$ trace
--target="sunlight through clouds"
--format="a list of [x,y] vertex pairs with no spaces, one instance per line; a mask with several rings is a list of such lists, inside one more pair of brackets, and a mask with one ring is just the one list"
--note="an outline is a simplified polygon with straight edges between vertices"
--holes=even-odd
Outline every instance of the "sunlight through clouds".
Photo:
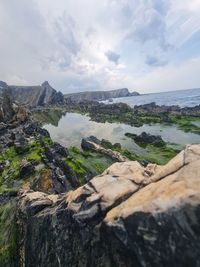
[[132,90],[137,90],[146,92],[180,89],[187,87],[200,87],[200,81],[198,75],[184,83],[180,74],[174,75],[174,71],[178,67],[180,72],[188,66],[188,71],[195,74],[197,66],[194,60],[199,58],[200,54],[188,49],[187,42],[194,39],[194,43],[200,41],[194,37],[200,30],[200,0],[173,0],[111,0],[57,0],[32,0],[28,1],[22,0],[0,1],[0,54],[1,58],[0,71],[1,80],[11,83],[15,82],[19,84],[39,84],[46,79],[56,88],[64,92],[77,91],[81,90],[114,89],[122,87],[128,87]]

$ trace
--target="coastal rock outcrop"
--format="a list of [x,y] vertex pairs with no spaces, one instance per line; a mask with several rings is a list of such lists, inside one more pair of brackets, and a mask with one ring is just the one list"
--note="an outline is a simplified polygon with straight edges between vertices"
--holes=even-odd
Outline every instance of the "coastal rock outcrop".
[[[125,123],[128,115],[131,117],[128,119],[134,119],[134,117],[140,119],[145,119],[145,116],[160,117],[162,122],[172,122],[169,115],[182,116],[189,116],[196,117],[200,116],[200,105],[192,107],[186,107],[182,108],[178,106],[166,106],[164,105],[160,106],[153,102],[148,104],[140,105],[136,105],[132,108],[128,105],[124,103],[112,103],[110,104],[100,103],[96,101],[82,100],[78,102],[70,98],[68,98],[65,100],[67,108],[72,109],[79,110],[82,112],[89,112],[91,117],[95,119],[95,114],[97,117],[99,113],[105,115],[110,115],[111,117],[115,115],[118,119],[122,118]],[[155,122],[159,122],[156,119]]]
[[189,145],[165,166],[149,164],[145,167],[136,162],[115,163],[102,174],[93,178],[90,182],[74,191],[61,195],[48,195],[41,192],[24,193],[19,203],[19,214],[21,234],[24,238],[20,248],[21,262],[22,266],[83,266],[110,267],[155,266],[200,266],[200,171],[199,167],[200,161],[200,145]]
[[167,121],[170,119],[166,116],[170,114],[175,115],[195,116],[200,116],[200,105],[198,105],[194,107],[187,107],[181,108],[177,105],[167,106],[164,105],[160,106],[155,104],[157,103],[153,102],[152,103],[141,105],[135,105],[133,109],[136,114],[138,114],[145,115],[143,114],[154,116],[161,114],[162,114],[164,121],[168,122]]
[[139,93],[137,92],[132,92],[131,94],[127,88],[123,88],[121,89],[112,90],[108,91],[88,91],[76,93],[66,94],[65,97],[67,99],[78,102],[86,100],[89,101],[101,101],[109,99],[122,97],[135,96],[139,95]]
[[1,154],[0,161],[0,173],[1,177],[0,182],[0,191],[13,190],[17,191],[26,184],[26,188],[41,190],[50,193],[62,193],[76,188],[80,185],[79,180],[76,174],[67,162],[67,158],[69,155],[68,150],[59,144],[51,141],[49,132],[45,129],[41,128],[38,123],[33,122],[29,112],[26,107],[14,103],[10,94],[10,90],[3,89],[2,100],[2,105],[0,105],[2,112],[2,119],[0,116],[0,150]]
[[144,147],[150,144],[151,145],[158,147],[162,147],[166,146],[166,144],[162,138],[162,137],[157,135],[157,136],[149,134],[150,133],[143,132],[139,135],[138,135],[130,133],[125,133],[125,137],[126,136],[134,140],[135,142]]
[[12,119],[15,113],[14,111],[14,107],[13,102],[11,97],[11,93],[9,89],[7,87],[2,81],[0,84],[0,122],[6,122]]
[[6,88],[5,87],[9,89],[12,95],[14,101],[19,103],[21,105],[25,105],[31,107],[43,106],[50,105],[63,105],[64,103],[64,97],[62,93],[61,92],[57,92],[53,87],[52,88],[46,80],[42,85],[34,86],[23,86],[7,85],[7,84],[3,82],[2,81],[0,85],[2,88]]

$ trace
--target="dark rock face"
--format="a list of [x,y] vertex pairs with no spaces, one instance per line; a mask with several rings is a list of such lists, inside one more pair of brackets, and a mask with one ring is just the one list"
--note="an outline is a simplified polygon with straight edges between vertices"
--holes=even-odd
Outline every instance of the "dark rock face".
[[[186,206],[179,210],[171,210],[168,214],[164,213],[159,214],[156,216],[150,213],[139,212],[123,220],[116,225],[109,227],[111,228],[105,226],[105,230],[104,234],[113,236],[112,237],[111,245],[113,254],[112,261],[115,262],[115,266],[175,266],[199,266],[200,262],[199,243],[199,237],[196,226],[191,224],[188,214],[194,214],[197,225],[200,223],[200,207],[194,208],[190,206]],[[191,227],[193,233],[197,234],[196,238],[193,238],[191,233],[185,229],[183,234],[182,225],[183,223],[182,218],[187,226]],[[117,249],[119,253],[114,253]],[[192,247],[195,249],[191,251]]]
[[178,106],[167,106],[163,105],[163,106],[156,105],[155,102],[153,102],[151,103],[137,106],[134,106],[134,112],[136,112],[138,114],[144,114],[153,116],[157,115],[162,114],[164,120],[162,120],[167,122],[169,118],[168,117],[167,115],[171,114],[176,115],[196,116],[200,116],[200,105],[198,105],[194,107],[187,107],[181,108]]
[[24,133],[25,133],[30,136],[33,135],[39,134],[45,137],[50,137],[50,135],[48,131],[47,130],[40,127],[39,127],[38,123],[33,122],[35,123],[26,124],[23,129]]
[[16,149],[19,154],[25,152],[28,142],[28,141],[25,136],[23,132],[19,131],[20,132],[16,132],[15,134],[13,133],[14,144],[16,148]]
[[52,146],[52,149],[54,149],[55,153],[59,154],[60,156],[65,157],[69,156],[69,154],[68,150],[58,143],[55,142]]
[[20,177],[22,177],[23,179],[24,175],[30,175],[34,172],[35,168],[33,164],[32,164],[26,160],[25,160],[21,162],[20,171]]
[[[80,184],[76,175],[66,162],[62,160],[63,154],[65,153],[68,155],[67,149],[66,151],[65,148],[59,148],[59,150],[57,145],[54,145],[50,147],[43,144],[43,145],[45,149],[43,154],[44,162],[48,165],[50,164],[51,167],[55,176],[61,184],[63,188],[61,192],[65,192],[77,187],[81,185]],[[63,175],[58,175],[61,174]]]
[[47,81],[40,86],[8,86],[12,93],[13,97],[14,100],[20,104],[26,105],[30,107],[44,106],[49,105],[60,105],[64,104],[64,97],[62,93],[57,91],[51,87]]
[[140,94],[136,92],[130,93],[128,89],[127,88],[123,88],[121,89],[114,90],[108,91],[89,91],[77,93],[67,94],[65,96],[66,99],[70,99],[70,100],[78,102],[86,100],[91,101],[100,101],[109,99],[114,98],[124,97],[131,96],[135,96]]
[[39,192],[30,193],[21,197],[19,213],[21,232],[24,238],[21,248],[21,262],[23,266],[35,267],[50,266],[70,266],[123,267],[162,266],[183,267],[200,265],[200,200],[199,196],[200,174],[198,166],[200,162],[200,145],[189,146],[165,166],[156,166],[149,163],[145,168],[136,162],[115,163],[101,175],[94,178],[86,185],[66,195],[49,195]]
[[3,85],[2,84],[2,88],[0,84],[1,89],[0,94],[0,122],[6,122],[10,121],[13,117],[15,113],[14,110],[13,104],[12,97],[11,93],[7,86]]
[[115,121],[119,121],[125,123],[138,127],[142,126],[142,125],[148,121],[143,121],[142,116],[146,116],[159,117],[161,122],[165,122],[170,123],[172,122],[169,115],[184,116],[192,116],[196,117],[200,116],[200,105],[193,107],[189,107],[181,108],[178,106],[160,106],[153,103],[138,106],[136,105],[132,108],[124,103],[114,103],[110,104],[100,103],[96,101],[90,101],[86,100],[78,102],[74,101],[68,97],[66,100],[66,107],[70,110],[74,110],[72,109],[78,110],[85,113],[89,113],[91,119],[96,121],[103,122],[106,120],[111,121],[113,117]]
[[0,82],[0,91],[3,89],[7,88],[8,86],[5,82],[1,81]]
[[92,151],[103,154],[110,158],[115,162],[121,162],[128,161],[128,158],[127,158],[116,151],[113,151],[115,148],[116,150],[122,147],[121,146],[119,143],[117,143],[113,145],[109,141],[104,139],[100,140],[97,138],[93,136],[90,136],[90,137],[82,139],[81,144],[82,149],[88,151]]
[[89,151],[91,150],[95,150],[95,145],[97,145],[101,146],[101,141],[97,138],[95,136],[91,136],[87,138],[83,138],[81,141],[81,146],[83,150]]
[[126,133],[125,136],[132,138],[135,142],[145,146],[146,145],[150,144],[157,147],[162,147],[166,146],[166,145],[161,136],[156,136],[149,134],[145,132],[143,132],[139,135],[128,133]]

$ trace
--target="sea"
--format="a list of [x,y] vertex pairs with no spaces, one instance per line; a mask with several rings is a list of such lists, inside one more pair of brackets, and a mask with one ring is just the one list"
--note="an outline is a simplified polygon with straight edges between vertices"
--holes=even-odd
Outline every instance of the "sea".
[[[190,89],[186,90],[172,91],[159,93],[145,94],[137,96],[118,98],[112,99],[113,103],[119,102],[127,103],[129,106],[133,107],[136,105],[148,104],[149,103],[154,102],[159,105],[169,105],[169,106],[173,105],[177,105],[181,107],[193,107],[197,105],[200,105],[200,88],[198,89]],[[107,103],[112,103],[107,100],[103,102]]]

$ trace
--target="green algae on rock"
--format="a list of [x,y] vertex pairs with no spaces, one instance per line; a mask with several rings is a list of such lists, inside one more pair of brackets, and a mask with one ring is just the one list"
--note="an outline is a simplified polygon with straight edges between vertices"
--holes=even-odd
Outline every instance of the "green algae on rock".
[[[17,222],[17,215],[16,211],[17,205],[17,200],[11,198],[11,199],[4,203],[0,203],[0,258],[0,266],[7,267],[16,267],[20,266],[19,261],[19,251],[20,241],[19,230]],[[1,194],[0,197],[1,199]]]

